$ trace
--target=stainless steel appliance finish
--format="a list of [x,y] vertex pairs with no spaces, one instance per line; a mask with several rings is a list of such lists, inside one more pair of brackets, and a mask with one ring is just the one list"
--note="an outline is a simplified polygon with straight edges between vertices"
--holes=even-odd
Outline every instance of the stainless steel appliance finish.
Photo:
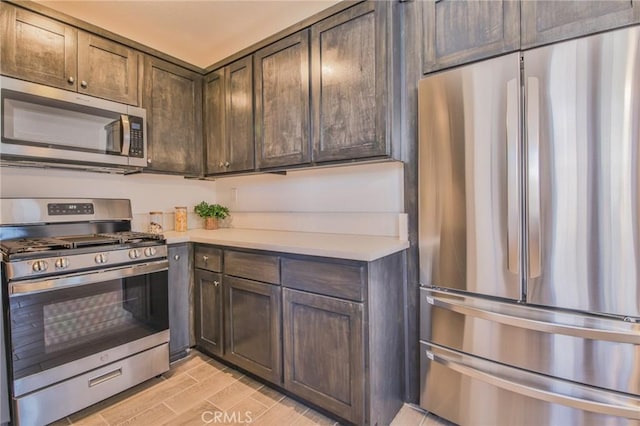
[[20,425],[43,425],[77,411],[125,390],[135,385],[167,371],[168,342],[147,350],[108,364],[103,363],[101,367],[46,388],[39,392],[29,394],[17,401],[15,410],[16,416],[15,421]]
[[3,316],[7,323],[14,420],[16,424],[42,424],[49,423],[167,370],[169,333],[168,314],[168,265],[166,244],[163,236],[131,232],[131,209],[129,200],[87,199],[2,199],[2,221],[0,225],[0,248],[2,255]]
[[526,110],[536,118],[527,121],[529,196],[529,258],[531,263],[527,285],[527,301],[536,304],[640,318],[640,150],[640,27],[562,43],[551,48],[530,50],[524,54],[524,79],[527,98],[537,100],[537,104]]
[[61,164],[90,165],[140,169],[147,166],[146,109],[128,105],[2,76],[0,82],[2,97],[2,125],[0,151],[3,161],[12,160]]
[[421,406],[458,424],[640,425],[640,203],[639,192],[640,176],[640,27],[636,26],[510,55],[438,73],[419,82],[420,139],[420,205]]
[[420,185],[420,283],[520,300],[521,292],[519,271],[511,272],[508,266],[509,262],[517,262],[519,257],[520,221],[518,217],[519,186],[517,176],[511,176],[506,157],[517,159],[518,141],[509,139],[505,129],[518,126],[518,112],[519,89],[505,93],[507,88],[519,87],[519,54],[513,54],[452,72],[447,72],[420,81],[421,101],[421,139],[435,142],[421,144],[419,152],[420,157],[419,180],[431,185]]

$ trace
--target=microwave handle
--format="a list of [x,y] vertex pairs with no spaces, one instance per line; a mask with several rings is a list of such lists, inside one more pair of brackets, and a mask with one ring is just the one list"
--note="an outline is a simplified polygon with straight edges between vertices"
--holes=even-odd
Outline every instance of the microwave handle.
[[121,115],[121,122],[123,130],[122,142],[121,147],[121,155],[128,156],[129,154],[131,138],[131,127],[128,115]]

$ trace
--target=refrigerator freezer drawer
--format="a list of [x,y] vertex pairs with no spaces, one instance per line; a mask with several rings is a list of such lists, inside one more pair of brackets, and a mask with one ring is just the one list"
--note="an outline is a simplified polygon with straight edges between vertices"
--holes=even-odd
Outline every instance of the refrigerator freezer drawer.
[[528,372],[496,363],[421,341],[420,369],[422,381],[421,386],[420,405],[425,409],[460,425],[493,425],[497,426],[528,425],[536,426],[543,425],[557,426],[575,425],[594,426],[609,425],[640,426],[640,397],[611,392]]
[[589,315],[536,308],[425,288],[420,289],[420,306],[421,314],[420,339],[469,354],[532,371],[581,383],[640,396],[640,324]]

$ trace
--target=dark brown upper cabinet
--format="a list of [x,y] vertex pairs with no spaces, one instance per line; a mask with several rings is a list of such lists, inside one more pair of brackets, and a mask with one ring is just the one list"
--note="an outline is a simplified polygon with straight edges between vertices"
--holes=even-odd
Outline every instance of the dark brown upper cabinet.
[[557,41],[563,40],[640,22],[640,2],[627,0],[612,0],[590,1],[579,0],[555,1],[537,0],[539,1],[522,1],[522,48],[528,48]]
[[319,22],[311,27],[311,46],[313,161],[320,162],[386,156],[390,155],[390,141],[387,135],[388,94],[387,67],[387,13],[391,2],[365,2]]
[[34,82],[133,105],[139,105],[139,88],[138,83],[140,60],[140,53],[123,45],[77,29],[41,15],[4,3],[0,4],[2,15],[1,73],[6,75]]
[[255,116],[256,167],[259,169],[303,164],[310,162],[309,113],[309,30],[303,30],[260,50],[254,54]]
[[520,46],[520,2],[513,0],[480,1],[429,0],[419,2],[422,15],[422,26],[423,74],[437,70],[517,50]]
[[206,78],[204,111],[205,117],[206,161],[206,174],[214,174],[254,170],[254,164],[253,97],[253,77],[252,56],[248,56],[209,74]]
[[203,165],[202,152],[202,76],[198,73],[183,68],[151,56],[146,56],[143,95],[143,107],[147,109],[148,169],[152,171],[197,176],[201,174]]

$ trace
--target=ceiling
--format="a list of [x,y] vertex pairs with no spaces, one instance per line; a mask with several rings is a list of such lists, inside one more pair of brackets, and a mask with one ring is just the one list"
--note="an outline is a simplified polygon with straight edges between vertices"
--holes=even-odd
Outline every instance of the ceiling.
[[277,32],[335,4],[338,0],[262,0],[150,0],[142,1],[120,0],[34,0],[48,7],[95,25],[200,67],[205,68]]

